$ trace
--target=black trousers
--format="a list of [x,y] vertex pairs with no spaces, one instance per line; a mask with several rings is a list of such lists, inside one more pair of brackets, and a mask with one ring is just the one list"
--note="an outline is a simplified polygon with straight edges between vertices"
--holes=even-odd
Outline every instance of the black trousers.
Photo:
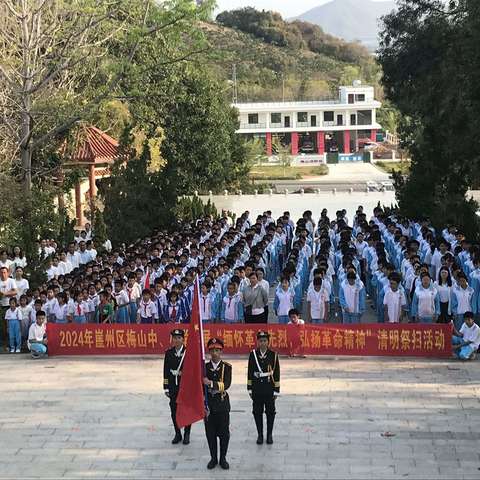
[[266,413],[267,425],[267,435],[272,434],[275,416],[276,412],[274,394],[263,394],[253,393],[252,396],[253,403],[252,407],[252,411],[257,429],[258,434],[263,436],[263,414]]
[[[177,395],[174,395],[170,394],[170,400],[169,404],[171,412],[171,416],[174,427],[176,433],[180,433],[180,430],[177,424],[176,420],[176,416],[177,406],[176,401]],[[191,425],[185,427],[185,433],[189,433],[191,429]]]
[[218,461],[217,437],[219,438],[220,446],[220,459],[225,459],[227,454],[230,435],[229,428],[230,419],[229,412],[212,412],[204,419],[207,440],[210,452],[211,458]]
[[258,324],[266,323],[266,321],[265,312],[262,313],[257,315],[250,314],[246,315],[245,319],[245,323]]
[[440,314],[437,323],[449,323],[450,321],[451,315],[448,314],[448,310],[449,304],[448,302],[440,302]]
[[275,407],[275,402],[273,394],[269,395],[259,394],[252,394],[253,406],[253,414],[255,415],[257,414],[262,415],[264,412],[268,415],[275,415],[276,412]]

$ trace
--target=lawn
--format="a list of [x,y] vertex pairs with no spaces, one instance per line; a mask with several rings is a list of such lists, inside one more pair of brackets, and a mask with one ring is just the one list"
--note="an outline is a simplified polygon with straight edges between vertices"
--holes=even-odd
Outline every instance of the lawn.
[[391,174],[394,170],[399,171],[404,175],[408,175],[410,172],[410,168],[411,164],[409,161],[395,162],[379,161],[374,164],[387,173]]
[[295,166],[283,167],[279,165],[254,166],[250,172],[250,178],[257,180],[291,179],[301,179],[306,177],[326,175],[329,171],[327,165],[321,164],[323,165],[307,166]]

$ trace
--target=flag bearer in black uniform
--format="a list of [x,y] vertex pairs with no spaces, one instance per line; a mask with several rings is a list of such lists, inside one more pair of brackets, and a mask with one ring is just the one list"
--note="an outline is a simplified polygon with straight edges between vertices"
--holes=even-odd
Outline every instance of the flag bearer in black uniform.
[[263,444],[264,439],[263,434],[263,413],[266,412],[267,428],[267,444],[273,444],[273,439],[272,435],[275,415],[275,400],[280,392],[280,367],[277,353],[269,349],[269,336],[268,332],[262,331],[257,332],[257,348],[250,353],[248,365],[247,390],[253,401],[253,413],[258,433],[257,444]]
[[[176,401],[179,390],[185,352],[184,341],[184,330],[179,329],[175,329],[171,331],[173,347],[169,349],[165,352],[164,363],[164,392],[171,402],[169,402],[173,424],[175,429],[175,436],[172,441],[172,444],[179,444],[182,440],[182,436],[181,431],[177,425],[176,418],[176,414],[177,406]],[[184,428],[183,443],[186,445],[190,443],[190,435],[191,425]]]
[[[229,428],[229,418],[230,406],[229,397],[227,391],[231,384],[232,370],[232,365],[221,360],[221,354],[224,346],[222,340],[217,338],[212,338],[206,343],[211,357],[211,361],[207,362],[204,383],[207,387],[208,414],[205,419],[205,424],[206,434],[210,452],[211,459],[207,466],[208,469],[213,469],[219,462],[222,469],[229,469],[229,465],[226,459],[230,435]],[[220,458],[218,462],[217,445],[217,437],[219,438],[220,444]]]

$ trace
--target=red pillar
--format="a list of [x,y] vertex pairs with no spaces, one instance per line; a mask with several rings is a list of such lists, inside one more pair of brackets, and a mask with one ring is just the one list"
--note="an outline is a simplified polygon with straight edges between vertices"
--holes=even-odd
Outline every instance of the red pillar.
[[317,133],[317,153],[321,155],[325,153],[325,133],[321,131],[320,131],[318,132]]
[[81,203],[81,192],[80,179],[75,185],[75,195],[76,217],[78,227],[83,225],[82,201]]
[[298,153],[298,143],[299,137],[297,132],[293,132],[291,135],[291,151],[292,155],[297,155]]
[[89,192],[90,214],[90,220],[92,220],[92,214],[94,207],[94,199],[96,195],[95,172],[95,167],[93,164],[89,165]]
[[350,152],[350,131],[346,130],[342,133],[344,133],[344,152],[342,153],[349,154]]
[[267,156],[271,156],[272,154],[272,134],[268,132],[266,134],[266,152]]
[[371,141],[376,142],[376,137],[377,131],[376,129],[372,129],[371,132],[371,138],[370,136]]

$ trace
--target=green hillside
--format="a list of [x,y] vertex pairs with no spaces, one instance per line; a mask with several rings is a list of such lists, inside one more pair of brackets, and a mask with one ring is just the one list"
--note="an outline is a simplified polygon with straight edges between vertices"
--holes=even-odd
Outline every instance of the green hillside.
[[208,57],[211,68],[221,79],[228,80],[232,78],[233,64],[236,68],[239,101],[279,100],[310,100],[336,96],[337,87],[342,84],[350,84],[355,79],[360,79],[369,84],[378,85],[379,69],[374,59],[367,50],[358,44],[345,42],[325,33],[316,25],[298,21],[290,23],[284,21],[279,14],[271,12],[260,12],[250,8],[229,12],[224,12],[217,17],[217,22],[204,24],[203,27],[212,48]]

